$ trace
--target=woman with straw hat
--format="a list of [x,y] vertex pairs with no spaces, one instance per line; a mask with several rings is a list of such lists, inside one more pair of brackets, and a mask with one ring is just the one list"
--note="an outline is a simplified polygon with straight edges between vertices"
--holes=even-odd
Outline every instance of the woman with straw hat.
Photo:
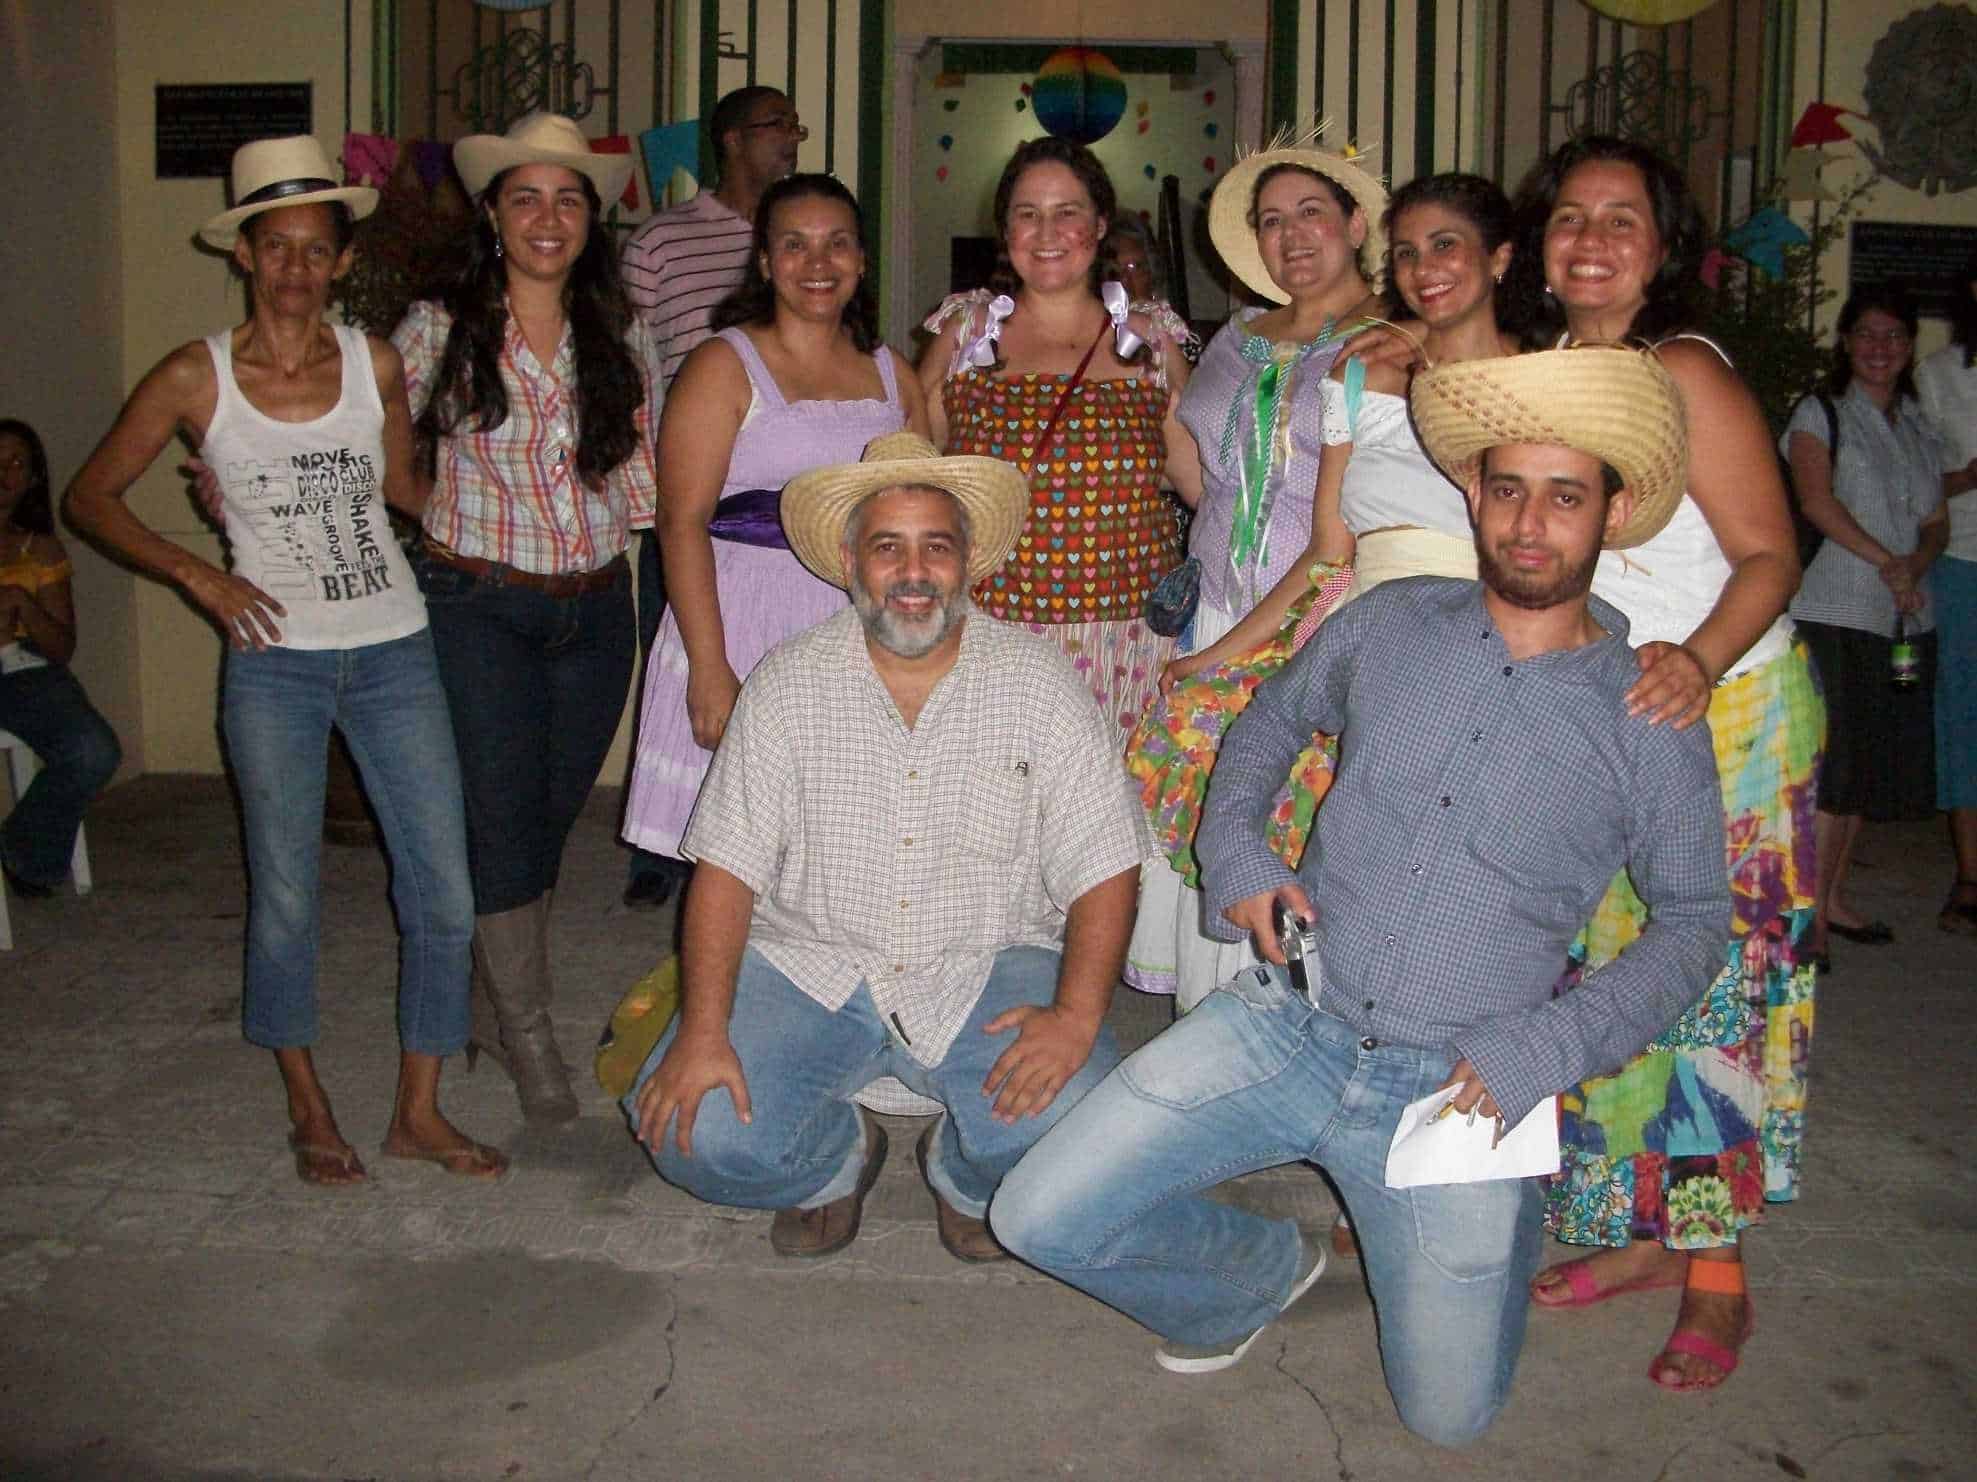
[[1132,304],[1122,284],[1111,281],[1102,248],[1118,209],[1112,182],[1090,149],[1050,136],[1020,144],[1004,169],[993,200],[999,261],[988,289],[947,298],[923,326],[936,335],[918,362],[935,438],[948,453],[986,455],[1018,463],[1031,482],[1032,521],[1003,567],[975,590],[983,610],[1049,637],[1069,655],[1123,739],[1155,691],[1158,675],[1173,646],[1143,620],[1147,597],[1182,558],[1177,513],[1162,490],[1163,469],[1191,503],[1193,451],[1172,410],[1189,372],[1180,348],[1187,329],[1165,304]]
[[[1354,157],[1317,148],[1313,140],[1286,139],[1238,161],[1219,183],[1208,207],[1210,235],[1231,274],[1270,306],[1244,308],[1211,340],[1180,402],[1177,415],[1189,435],[1186,456],[1172,463],[1176,485],[1199,494],[1189,546],[1201,566],[1200,600],[1185,644],[1193,654],[1209,650],[1255,610],[1261,635],[1274,633],[1301,596],[1312,589],[1312,562],[1324,562],[1331,573],[1351,558],[1350,540],[1334,522],[1330,544],[1314,521],[1327,373],[1352,336],[1372,323],[1380,307],[1376,285],[1383,270],[1385,189]],[[1200,930],[1198,893],[1175,870],[1158,860],[1147,866],[1126,979],[1137,988],[1178,995],[1182,1009],[1191,1007],[1250,958],[1245,947],[1226,947]],[[1167,686],[1201,666],[1186,656],[1167,666]],[[1168,713],[1155,709],[1140,734]]]
[[566,840],[615,735],[632,674],[636,643],[627,545],[631,529],[651,523],[656,479],[652,436],[658,407],[652,348],[624,293],[602,210],[621,195],[633,165],[629,156],[596,154],[570,119],[534,113],[499,135],[471,135],[454,146],[454,163],[477,208],[464,262],[440,300],[415,302],[394,333],[419,431],[432,447],[435,477],[415,564],[427,601],[460,751],[475,899],[475,994],[469,1058],[484,1050],[512,1075],[529,1121],[570,1121],[580,1110],[550,1022],[549,908]]
[[[148,373],[65,495],[71,522],[131,564],[178,586],[227,636],[221,722],[241,801],[250,885],[243,1011],[246,1038],[273,1051],[286,1088],[296,1173],[306,1184],[349,1185],[367,1178],[362,1162],[341,1133],[315,1069],[318,879],[328,736],[332,725],[343,732],[374,804],[392,863],[392,894],[401,932],[399,1088],[383,1154],[433,1162],[460,1176],[500,1177],[507,1160],[452,1128],[436,1104],[441,1061],[466,1041],[472,917],[458,761],[424,605],[378,500],[416,512],[411,423],[399,354],[387,343],[323,321],[332,284],[350,269],[353,222],[376,207],[377,191],[336,185],[328,156],[310,137],[250,142],[232,160],[233,207],[205,224],[202,240],[227,252],[250,286],[245,323],[178,348]],[[215,480],[233,567],[224,570],[147,528],[123,496],[176,433],[194,443]]]
[[[1533,1300],[1545,1307],[1582,1307],[1631,1290],[1684,1288],[1676,1330],[1648,1371],[1654,1383],[1676,1390],[1714,1388],[1734,1369],[1751,1319],[1737,1243],[1767,1202],[1796,1198],[1815,972],[1807,940],[1814,912],[1813,804],[1825,715],[1804,649],[1783,612],[1799,581],[1794,534],[1768,430],[1757,403],[1714,344],[1690,332],[1686,298],[1707,236],[1694,197],[1679,171],[1644,146],[1597,135],[1570,142],[1536,167],[1518,192],[1519,239],[1510,277],[1539,344],[1557,339],[1650,341],[1682,392],[1692,444],[1686,495],[1663,531],[1644,545],[1601,555],[1593,591],[1628,615],[1642,671],[1628,704],[1657,723],[1682,727],[1708,716],[1724,799],[1736,931],[1716,981],[1675,1028],[1617,1074],[1590,1082],[1562,1099],[1564,1166],[1550,1188],[1548,1219],[1561,1241],[1609,1248],[1551,1268],[1533,1283]],[[1589,926],[1578,950],[1585,973],[1603,965],[1639,934],[1644,911],[1622,876]]]

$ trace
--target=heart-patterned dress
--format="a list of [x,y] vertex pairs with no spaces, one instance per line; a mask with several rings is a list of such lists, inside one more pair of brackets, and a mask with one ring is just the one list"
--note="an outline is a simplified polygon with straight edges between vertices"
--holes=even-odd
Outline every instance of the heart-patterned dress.
[[[1155,354],[1138,376],[1079,381],[1043,448],[1036,446],[1069,379],[1068,375],[1011,374],[957,362],[944,386],[948,455],[985,455],[1014,463],[1026,473],[1032,493],[1031,511],[1015,551],[973,594],[984,612],[1026,626],[1060,644],[1084,676],[1103,712],[1120,726],[1122,742],[1157,691],[1158,676],[1174,645],[1148,630],[1141,617],[1148,593],[1183,558],[1179,515],[1160,485],[1165,462],[1164,421],[1168,393],[1156,339]],[[967,316],[959,342],[966,345],[980,329],[989,294],[979,291],[948,298],[924,326],[937,334],[955,314]],[[1186,329],[1165,305],[1141,306],[1167,343],[1179,345]]]

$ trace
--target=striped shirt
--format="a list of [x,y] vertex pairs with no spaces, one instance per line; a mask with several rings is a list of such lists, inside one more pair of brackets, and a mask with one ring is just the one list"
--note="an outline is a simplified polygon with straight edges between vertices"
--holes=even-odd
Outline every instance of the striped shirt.
[[[634,319],[625,343],[646,374],[647,398],[635,415],[638,439],[630,456],[607,476],[601,489],[587,488],[577,477],[576,371],[573,333],[567,323],[551,368],[541,367],[511,315],[499,363],[510,408],[503,424],[475,432],[471,417],[438,443],[435,487],[422,518],[427,535],[455,552],[544,575],[600,569],[625,551],[631,528],[651,526],[657,489],[653,438],[659,404],[650,340],[642,323]],[[415,301],[391,337],[403,358],[412,415],[418,417],[430,398],[452,321],[447,310],[435,301]]]
[[620,264],[626,291],[657,346],[662,387],[670,385],[686,355],[712,334],[709,321],[714,307],[742,283],[752,248],[753,224],[730,210],[709,190],[703,190],[687,201],[654,214],[626,243]]
[[849,608],[774,648],[746,680],[693,812],[681,852],[732,873],[756,895],[748,942],[810,998],[835,1012],[865,983],[881,1017],[920,1065],[939,1065],[983,991],[996,953],[1017,944],[1062,948],[1068,907],[1096,885],[1140,863],[1151,851],[1137,796],[1119,760],[1117,738],[1069,660],[1054,644],[974,610],[967,617],[954,667],[936,683],[912,728],[906,726],[873,665],[859,616]]
[[[1578,648],[1513,659],[1483,604],[1480,583],[1422,576],[1391,581],[1333,612],[1303,649],[1261,686],[1223,739],[1196,844],[1204,872],[1206,927],[1227,941],[1239,936],[1223,909],[1294,878],[1266,841],[1266,824],[1294,759],[1316,730],[1340,736],[1340,764],[1296,876],[1316,908],[1321,977],[1316,1004],[1369,1039],[1468,1058],[1512,1125],[1543,1098],[1620,1065],[1668,1029],[1722,968],[1732,928],[1721,797],[1708,725],[1678,731],[1627,715],[1624,694],[1639,675],[1623,614],[1594,597],[1589,608],[1608,636]],[[1641,937],[1576,991],[1552,997],[1570,945],[1623,865],[1651,916]]]
[[[1902,398],[1893,425],[1856,384],[1833,402],[1838,418],[1840,454],[1832,474],[1832,492],[1864,531],[1894,556],[1909,555],[1919,545],[1919,525],[1942,503],[1941,449],[1916,400]],[[1893,637],[1896,626],[1895,596],[1871,564],[1829,537],[1808,566],[1789,610],[1795,619]],[[1829,442],[1825,416],[1815,397],[1802,399],[1778,444],[1788,458],[1792,434],[1804,431],[1823,447]],[[1910,634],[1934,631],[1928,583],[1923,582],[1923,606],[1904,620]]]

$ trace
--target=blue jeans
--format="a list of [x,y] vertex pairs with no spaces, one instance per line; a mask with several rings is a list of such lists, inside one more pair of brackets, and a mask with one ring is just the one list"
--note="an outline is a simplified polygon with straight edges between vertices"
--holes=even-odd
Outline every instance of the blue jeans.
[[221,720],[242,804],[250,891],[243,1014],[247,1040],[270,1049],[306,1046],[315,1041],[319,884],[327,747],[332,724],[342,732],[378,819],[391,863],[391,893],[400,931],[399,1031],[404,1051],[444,1056],[460,1049],[466,1039],[473,922],[457,756],[429,632],[351,649],[227,651]]
[[52,663],[0,676],[0,728],[16,734],[36,755],[42,766],[0,829],[0,859],[20,880],[35,886],[56,886],[68,877],[75,836],[88,803],[107,785],[122,759],[119,741],[66,666]]
[[634,661],[635,632],[629,562],[617,561],[617,581],[596,591],[562,598],[484,578],[417,556],[413,567],[423,591],[459,750],[476,912],[489,916],[527,905],[555,887],[567,837],[592,790],[622,715]]
[[[1007,1125],[993,1120],[982,1086],[998,1056],[1016,1039],[1016,1030],[987,1035],[982,1025],[1013,1007],[1053,1003],[1061,959],[1055,950],[1021,945],[998,953],[984,991],[943,1060],[933,1067],[921,1066],[885,1027],[865,984],[835,1013],[807,996],[755,949],[746,951],[739,971],[728,1033],[748,1086],[753,1121],[741,1124],[724,1089],[704,1097],[692,1130],[692,1158],[681,1156],[670,1125],[647,1152],[661,1176],[707,1202],[754,1208],[814,1207],[852,1193],[865,1158],[862,1122],[851,1096],[875,1079],[889,1075],[947,1108],[927,1163],[930,1182],[949,1206],[979,1219],[1004,1176],[1038,1137],[1106,1076],[1120,1058],[1109,1030],[1102,1028],[1086,1063],[1041,1114]],[[677,1018],[653,1050],[621,1104],[636,1127],[636,1097],[678,1034]]]
[[1007,1178],[992,1208],[993,1231],[1010,1252],[1124,1312],[1167,1338],[1190,1344],[1221,1344],[1270,1323],[1290,1294],[1303,1241],[1293,1222],[1268,1219],[1206,1198],[1207,1190],[1239,1174],[1301,1160],[1317,1162],[1333,1177],[1347,1204],[1374,1300],[1386,1379],[1404,1424],[1433,1442],[1458,1446],[1482,1434],[1505,1402],[1523,1340],[1529,1280],[1539,1263],[1541,1202],[1535,1179],[1395,1190],[1384,1185],[1384,1160],[1402,1108],[1440,1085],[1452,1064],[1447,1052],[1364,1043],[1347,1024],[1314,1009],[1274,967],[1246,969],[1129,1059],[1052,1130]]

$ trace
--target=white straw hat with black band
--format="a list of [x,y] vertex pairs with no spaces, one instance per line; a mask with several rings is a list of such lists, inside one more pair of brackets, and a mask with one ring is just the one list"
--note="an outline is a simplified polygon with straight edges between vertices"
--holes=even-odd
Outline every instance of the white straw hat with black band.
[[198,234],[203,242],[222,250],[232,250],[243,223],[258,213],[290,206],[341,202],[348,206],[354,219],[366,217],[376,209],[380,193],[372,187],[339,185],[330,157],[314,137],[302,135],[252,141],[239,147],[233,155],[230,173],[234,206],[207,221]]

